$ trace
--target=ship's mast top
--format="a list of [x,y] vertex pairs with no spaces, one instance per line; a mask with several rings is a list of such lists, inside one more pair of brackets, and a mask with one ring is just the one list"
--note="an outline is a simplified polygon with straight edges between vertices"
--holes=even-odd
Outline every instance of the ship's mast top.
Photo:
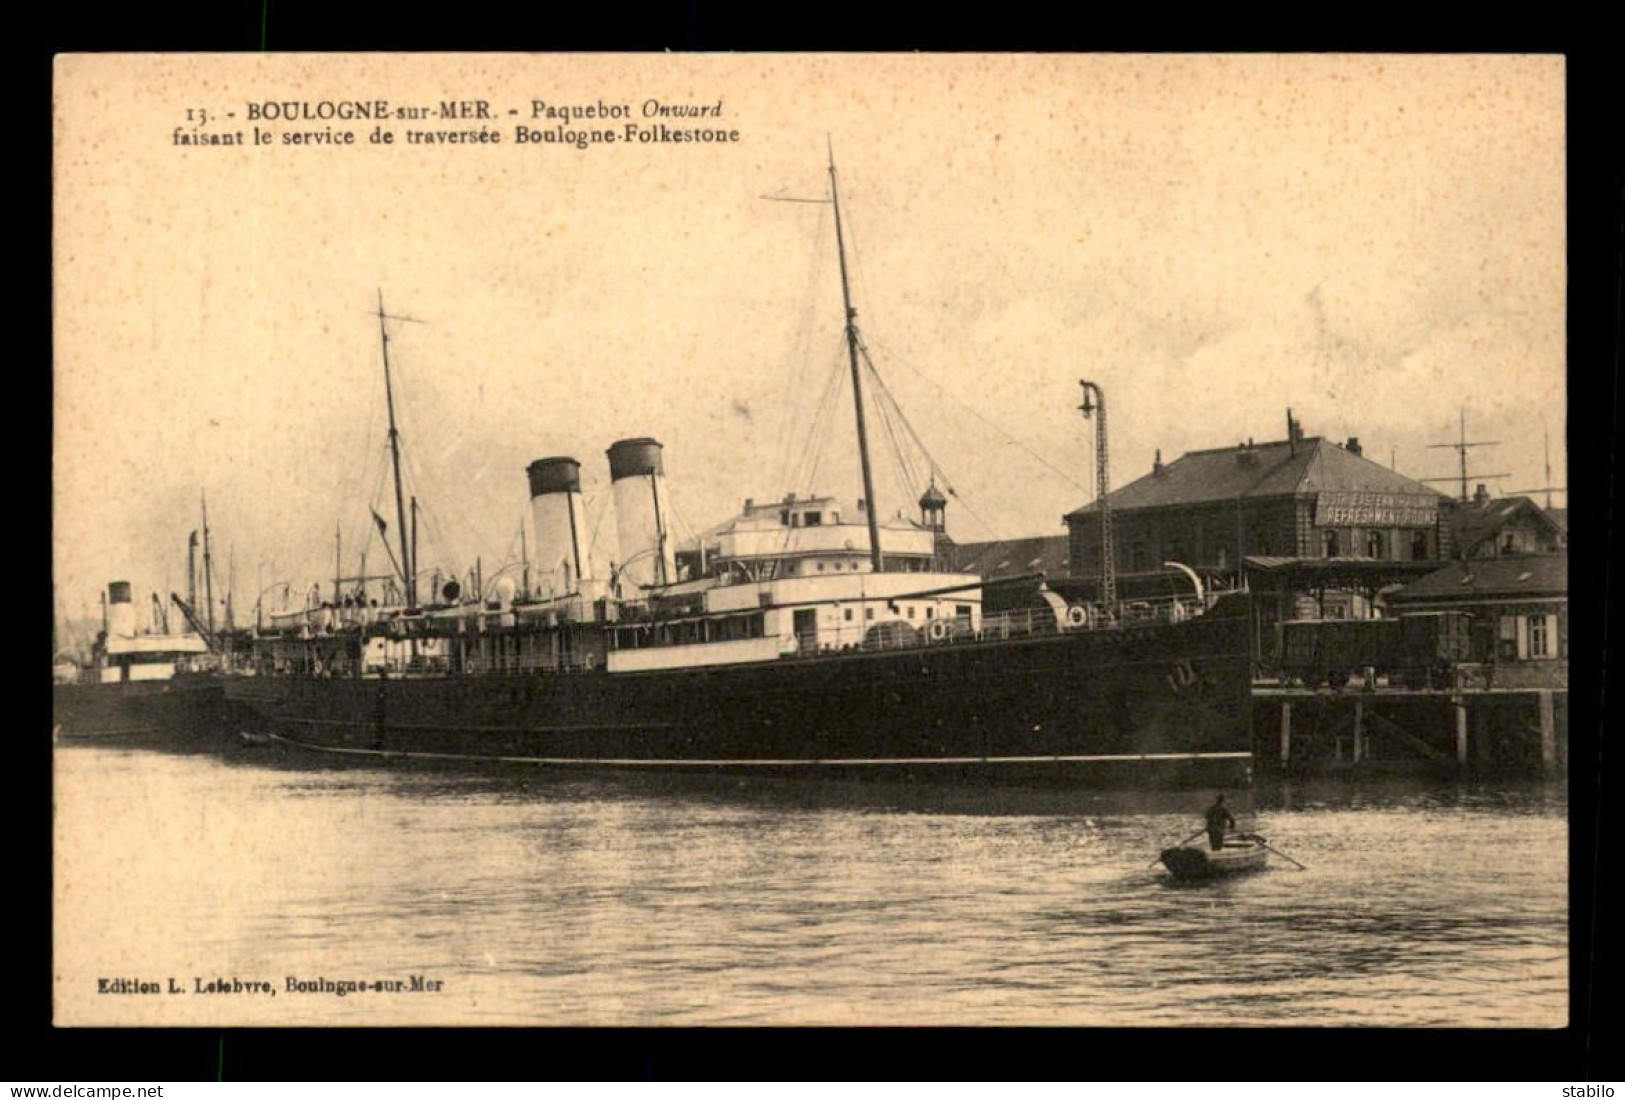
[[409,539],[400,461],[399,433],[396,424],[389,353],[389,341],[386,320],[416,321],[407,317],[393,317],[385,312],[381,289],[379,289],[377,316],[379,321],[386,392],[386,402],[389,426],[388,433],[393,467],[395,496],[397,504],[397,518],[406,606],[413,609],[417,606],[415,582],[415,563],[412,559]]
[[835,168],[831,142],[829,154],[829,169],[844,307],[844,323],[849,355],[854,395],[857,434],[865,497],[865,509],[871,545],[871,560],[873,572],[883,572],[883,559],[872,471],[868,447],[859,356],[860,347],[856,321],[856,311],[852,304]]

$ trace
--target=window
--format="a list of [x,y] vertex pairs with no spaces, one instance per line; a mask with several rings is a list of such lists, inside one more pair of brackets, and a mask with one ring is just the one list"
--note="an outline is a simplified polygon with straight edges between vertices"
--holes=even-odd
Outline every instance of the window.
[[914,605],[909,605],[906,609],[907,618],[912,619],[914,618],[916,609]]
[[1418,530],[1412,533],[1411,546],[1411,560],[1424,560],[1428,557],[1426,532]]
[[1542,659],[1551,656],[1551,640],[1548,633],[1548,617],[1543,615],[1531,615],[1527,617],[1528,657],[1532,659]]
[[825,569],[825,564],[822,562],[818,562],[816,565],[816,570],[819,572],[823,572]]
[[934,619],[934,606],[926,606],[926,619]]
[[1497,659],[1514,660],[1519,656],[1518,637],[1518,621],[1516,617],[1510,616],[1503,616],[1499,619],[1496,649]]
[[780,517],[781,525],[787,526],[791,526],[790,518],[790,514],[788,510],[781,510]]
[[1339,541],[1337,531],[1325,531],[1324,538],[1324,557],[1329,558],[1335,558],[1339,556]]
[[803,525],[809,527],[822,525],[822,514],[819,512],[809,512],[804,515]]
[[1382,531],[1370,531],[1367,536],[1367,557],[1380,560],[1386,558],[1386,540]]
[[1502,540],[1501,549],[1502,554],[1509,554],[1514,553],[1516,549],[1515,540],[1515,533],[1509,530],[1504,533]]
[[874,618],[874,608],[865,608],[865,620],[871,620]]
[[853,620],[854,617],[852,608],[846,608],[844,611],[844,620],[849,622]]

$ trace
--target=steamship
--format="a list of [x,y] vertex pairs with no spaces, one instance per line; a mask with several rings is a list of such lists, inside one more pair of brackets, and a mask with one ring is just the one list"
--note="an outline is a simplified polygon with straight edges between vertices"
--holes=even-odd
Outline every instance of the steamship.
[[662,445],[651,437],[620,440],[607,449],[620,566],[607,577],[594,564],[577,459],[540,458],[527,469],[538,583],[446,583],[421,594],[400,469],[390,357],[390,316],[378,307],[399,546],[388,547],[395,572],[380,603],[366,578],[334,578],[333,598],[270,617],[253,640],[253,674],[230,678],[227,695],[253,709],[272,736],[290,746],[351,758],[494,762],[564,769],[597,768],[1088,786],[1237,785],[1251,777],[1247,620],[1214,613],[1203,593],[1124,605],[1116,601],[1108,560],[1099,600],[1071,606],[1034,576],[1029,606],[984,614],[984,578],[949,570],[942,550],[944,497],[933,482],[920,499],[920,519],[882,519],[875,502],[859,359],[867,358],[852,306],[834,163],[827,202],[833,206],[864,493],[854,509],[827,495],[746,502],[741,514],[681,545],[673,536]]
[[[139,628],[129,581],[113,581],[104,595],[103,629],[92,646],[88,662],[83,667],[63,658],[53,667],[53,719],[56,738],[69,741],[113,739],[123,743],[211,746],[231,718],[231,706],[226,699],[224,680],[205,633],[195,630],[171,631],[165,617],[155,613],[152,627]],[[155,611],[163,612],[155,596]]]

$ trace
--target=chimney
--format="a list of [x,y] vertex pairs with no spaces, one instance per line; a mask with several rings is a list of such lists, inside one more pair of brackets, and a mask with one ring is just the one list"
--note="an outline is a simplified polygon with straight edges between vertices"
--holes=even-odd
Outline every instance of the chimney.
[[662,445],[651,437],[617,440],[607,451],[610,470],[622,576],[636,589],[673,583],[676,579],[674,552],[667,524],[670,508],[664,477]]
[[1362,456],[1363,452],[1358,437],[1348,437],[1346,444],[1346,449],[1351,453],[1357,456]]
[[746,498],[744,502],[743,511],[747,513],[751,512],[754,504],[753,498]]
[[1479,483],[1476,487],[1473,500],[1475,505],[1482,505],[1487,504],[1490,498],[1487,487],[1484,483]]
[[1153,475],[1161,475],[1164,469],[1164,465],[1161,456],[1160,447],[1155,452],[1153,471]]
[[589,534],[579,477],[579,463],[572,457],[557,456],[539,459],[527,466],[533,523],[536,540],[535,555],[543,587],[556,597],[579,591],[582,582],[593,577],[587,546]]
[[1292,411],[1289,406],[1286,411],[1287,427],[1287,439],[1289,446],[1289,453],[1295,457],[1298,440],[1298,425],[1292,415]]

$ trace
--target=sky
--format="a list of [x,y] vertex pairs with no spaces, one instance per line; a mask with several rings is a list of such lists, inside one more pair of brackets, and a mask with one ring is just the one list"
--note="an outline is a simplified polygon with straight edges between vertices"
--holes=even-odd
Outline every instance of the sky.
[[[337,530],[347,573],[365,546],[369,573],[385,568],[369,508],[395,527],[376,302],[419,323],[391,322],[391,358],[409,489],[422,504],[420,565],[460,574],[479,560],[488,581],[518,560],[529,461],[561,453],[580,459],[598,560],[614,555],[606,447],[645,434],[662,440],[680,535],[727,520],[744,501],[811,491],[860,497],[849,388],[824,394],[843,366],[839,275],[829,205],[763,198],[826,198],[834,149],[858,323],[879,374],[931,457],[904,446],[914,478],[900,476],[880,413],[869,414],[880,510],[913,512],[924,470],[952,489],[948,530],[962,541],[1063,533],[1062,514],[1094,498],[1093,425],[1078,414],[1080,378],[1107,392],[1111,480],[1119,486],[1188,450],[1283,437],[1288,407],[1309,435],[1361,439],[1366,456],[1414,477],[1452,477],[1461,415],[1470,439],[1498,441],[1469,457],[1495,492],[1566,485],[1564,70],[1558,57],[1110,56],[183,56],[59,58],[55,134],[54,562],[59,612],[91,615],[108,580],[129,579],[137,592],[184,591],[186,542],[206,492],[220,588],[229,569],[241,617],[267,586],[331,584]],[[480,128],[480,121],[387,121],[396,144],[370,143],[371,122],[265,123],[271,146],[177,146],[174,131],[251,132],[250,103],[381,99],[400,105],[487,100],[500,145],[408,145],[404,131]],[[535,102],[629,107],[630,120],[571,122],[571,129],[641,123],[645,103],[721,105],[722,117],[664,123],[739,131],[730,144],[514,144]],[[283,145],[284,132],[355,130],[357,145]]]

